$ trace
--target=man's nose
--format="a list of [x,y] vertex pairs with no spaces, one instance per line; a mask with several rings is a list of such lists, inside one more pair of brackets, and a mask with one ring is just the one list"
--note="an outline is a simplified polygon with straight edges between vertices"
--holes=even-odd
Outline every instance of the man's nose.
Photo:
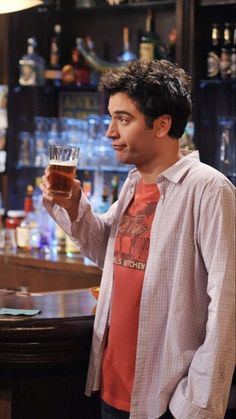
[[107,137],[112,139],[115,138],[119,137],[119,134],[115,125],[113,125],[115,124],[111,122],[108,127],[106,134]]

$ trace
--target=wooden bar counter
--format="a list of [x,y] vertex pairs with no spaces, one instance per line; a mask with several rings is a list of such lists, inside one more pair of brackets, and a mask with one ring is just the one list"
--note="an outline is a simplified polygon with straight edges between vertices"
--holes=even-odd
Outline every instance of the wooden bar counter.
[[13,253],[7,252],[0,252],[0,289],[20,290],[23,289],[32,292],[55,291],[55,290],[74,289],[88,288],[94,286],[99,286],[101,277],[101,270],[96,266],[78,254],[70,258],[64,254],[55,254],[51,255],[43,254],[36,252],[17,252]]
[[95,395],[90,398],[84,396],[84,391],[96,302],[90,290],[73,290],[37,293],[14,292],[1,290],[0,295],[0,307],[28,310],[33,309],[40,310],[40,313],[33,316],[23,315],[18,316],[6,315],[0,315],[0,419],[100,419],[99,397]]

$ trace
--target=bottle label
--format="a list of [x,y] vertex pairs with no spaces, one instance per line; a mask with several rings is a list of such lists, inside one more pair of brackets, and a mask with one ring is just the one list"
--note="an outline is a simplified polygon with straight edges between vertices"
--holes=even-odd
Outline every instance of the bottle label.
[[216,78],[219,72],[220,60],[216,53],[215,54],[212,50],[211,52],[209,52],[207,59],[207,77],[210,78]]
[[223,50],[221,54],[220,61],[220,70],[222,78],[226,77],[230,75],[230,55],[228,51],[227,50]]
[[51,51],[50,62],[51,66],[53,67],[57,67],[59,64],[59,57],[57,53],[58,52],[53,51],[52,53]]
[[16,228],[16,230],[17,246],[20,248],[29,248],[29,230],[28,228],[19,226],[19,227]]
[[[25,86],[32,85],[36,85],[36,70],[34,64],[29,63],[25,63],[20,66],[20,73],[19,84]],[[20,63],[21,65],[21,62]]]
[[144,59],[148,61],[150,61],[154,59],[154,44],[152,43],[146,43],[142,42],[144,43],[140,43],[139,55],[140,59]]

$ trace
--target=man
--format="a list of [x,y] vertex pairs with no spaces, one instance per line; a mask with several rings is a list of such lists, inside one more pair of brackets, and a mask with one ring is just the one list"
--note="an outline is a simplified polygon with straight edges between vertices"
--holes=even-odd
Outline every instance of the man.
[[233,291],[234,277],[234,187],[225,176],[211,167],[199,162],[198,152],[185,152],[179,149],[179,142],[191,112],[190,78],[183,70],[164,60],[148,62],[138,60],[122,70],[109,71],[101,78],[100,89],[108,95],[111,120],[107,134],[111,139],[118,161],[136,166],[131,170],[116,202],[104,216],[95,215],[77,180],[73,180],[73,190],[71,199],[54,198],[50,195],[49,172],[47,168],[42,185],[45,205],[50,214],[72,239],[81,246],[81,252],[103,268],[103,273],[95,321],[86,394],[100,390],[102,402],[102,418],[154,419],[171,417],[169,411],[176,419],[223,419],[227,404],[234,366],[234,296]]

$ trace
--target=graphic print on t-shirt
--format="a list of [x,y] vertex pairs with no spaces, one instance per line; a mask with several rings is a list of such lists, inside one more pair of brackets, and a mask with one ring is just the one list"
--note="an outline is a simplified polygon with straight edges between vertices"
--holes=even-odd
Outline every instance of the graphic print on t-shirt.
[[150,239],[150,230],[154,214],[156,208],[157,200],[139,200],[133,202],[124,215],[120,223],[116,240],[114,258],[114,263],[117,265],[132,269],[143,270],[144,272],[148,255]]

